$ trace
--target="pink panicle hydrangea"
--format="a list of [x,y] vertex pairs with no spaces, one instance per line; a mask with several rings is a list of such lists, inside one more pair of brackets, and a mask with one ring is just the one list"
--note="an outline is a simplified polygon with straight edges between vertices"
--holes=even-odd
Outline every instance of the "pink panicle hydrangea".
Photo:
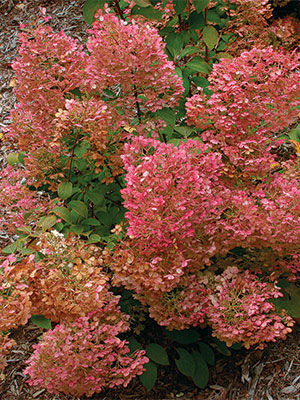
[[52,114],[58,107],[62,107],[64,103],[64,95],[79,86],[82,82],[86,55],[83,50],[76,40],[67,36],[62,32],[58,33],[54,33],[51,27],[43,25],[36,26],[25,26],[23,32],[19,34],[19,41],[22,43],[19,51],[19,58],[12,64],[18,84],[15,90],[15,94],[19,103],[27,110],[31,112],[37,113],[44,121],[48,115],[48,118],[52,118]]
[[144,373],[143,365],[149,361],[142,350],[129,355],[129,349],[125,340],[120,340],[117,335],[128,330],[128,323],[120,321],[115,324],[109,324],[101,322],[102,310],[80,318],[70,325],[58,325],[44,335],[44,340],[37,345],[33,346],[35,350],[33,354],[27,362],[29,366],[23,371],[30,376],[28,384],[45,388],[48,392],[57,394],[61,392],[75,396],[81,396],[85,395],[89,397],[105,388],[111,388],[122,385],[126,387],[135,376]]
[[264,175],[274,161],[274,156],[266,150],[273,134],[278,133],[294,122],[298,114],[296,107],[300,105],[298,97],[300,86],[297,70],[299,66],[299,55],[293,53],[289,55],[275,52],[272,47],[262,49],[253,49],[232,60],[224,59],[213,67],[213,71],[209,78],[210,88],[213,92],[210,98],[203,94],[195,95],[186,102],[188,122],[202,129],[207,130],[202,137],[206,142],[219,147],[227,158],[236,166],[241,167],[244,173]]
[[211,302],[208,317],[209,323],[213,329],[213,335],[230,346],[234,343],[242,343],[247,348],[253,345],[259,344],[258,348],[263,348],[263,342],[267,342],[274,341],[279,338],[285,339],[286,335],[291,332],[294,322],[292,318],[283,313],[282,316],[274,313],[275,308],[273,304],[269,301],[282,295],[277,287],[272,283],[268,283],[259,281],[256,276],[248,271],[242,272],[236,267],[229,267],[220,275],[215,278],[215,285],[212,293],[210,297]]
[[183,276],[177,288],[169,292],[158,292],[154,293],[149,291],[145,291],[141,294],[135,297],[144,304],[149,305],[149,314],[160,326],[166,326],[168,330],[180,330],[187,329],[191,326],[198,326],[205,322],[206,315],[209,308],[209,294],[208,281],[207,277],[199,275],[187,275]]
[[39,197],[36,193],[28,189],[25,170],[20,168],[15,168],[9,165],[0,172],[0,207],[2,211],[0,219],[2,225],[9,232],[14,232],[15,228],[19,228],[24,226],[31,222],[36,221],[39,215],[45,211],[47,206],[48,201],[46,197],[42,198],[37,198]]
[[91,89],[101,91],[106,87],[112,87],[118,85],[121,93],[115,104],[126,110],[131,115],[138,102],[143,110],[155,111],[164,107],[171,107],[177,104],[180,96],[183,92],[182,80],[175,74],[173,63],[167,60],[162,39],[156,30],[150,24],[132,21],[128,23],[118,19],[115,15],[99,12],[92,28],[88,31],[91,35],[87,42],[87,47],[90,53],[86,70],[88,75],[88,84]]

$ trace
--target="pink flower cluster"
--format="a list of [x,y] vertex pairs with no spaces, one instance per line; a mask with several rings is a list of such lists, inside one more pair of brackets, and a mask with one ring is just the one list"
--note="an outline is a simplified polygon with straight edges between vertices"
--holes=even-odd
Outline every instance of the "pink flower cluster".
[[269,301],[282,295],[278,288],[272,283],[263,283],[258,280],[255,275],[248,271],[242,272],[236,267],[229,267],[220,275],[215,278],[215,285],[210,296],[210,303],[208,315],[209,324],[212,326],[214,336],[223,341],[229,346],[235,343],[242,343],[247,348],[253,345],[259,345],[258,348],[263,348],[263,342],[267,342],[274,341],[278,338],[285,338],[287,334],[291,332],[294,322],[292,318],[283,313],[282,316],[275,313],[275,306]]
[[143,374],[143,365],[148,362],[148,358],[144,356],[145,352],[141,350],[129,355],[129,349],[125,340],[120,340],[117,335],[128,330],[128,324],[122,320],[114,324],[103,322],[102,316],[106,309],[92,313],[87,316],[79,318],[70,325],[61,324],[46,333],[42,342],[33,346],[35,350],[33,354],[27,362],[29,366],[23,372],[30,375],[29,384],[45,388],[48,392],[57,394],[61,392],[75,396],[85,396],[89,397],[107,387],[112,388],[120,385],[127,386],[134,376]]
[[156,30],[148,23],[137,22],[133,20],[129,23],[120,20],[112,14],[99,12],[92,28],[88,31],[91,35],[87,42],[87,47],[90,53],[86,70],[88,85],[90,89],[100,92],[106,87],[112,87],[117,86],[121,92],[119,97],[114,103],[132,116],[132,110],[136,109],[138,103],[142,111],[155,111],[164,107],[171,107],[177,104],[181,95],[184,91],[181,80],[175,73],[173,63],[167,60],[167,56],[164,52],[164,45],[162,39]]
[[271,46],[265,49],[253,49],[232,60],[222,59],[220,63],[214,65],[212,73],[209,78],[210,88],[213,92],[210,98],[202,93],[191,97],[186,104],[187,114],[189,123],[207,131],[201,136],[207,143],[218,147],[234,166],[239,168],[243,173],[253,176],[264,176],[274,162],[274,156],[268,152],[268,146],[271,142],[272,134],[279,132],[293,123],[298,115],[297,107],[300,103],[298,96],[300,85],[297,70],[299,66],[299,55],[293,53],[288,55],[274,51]]

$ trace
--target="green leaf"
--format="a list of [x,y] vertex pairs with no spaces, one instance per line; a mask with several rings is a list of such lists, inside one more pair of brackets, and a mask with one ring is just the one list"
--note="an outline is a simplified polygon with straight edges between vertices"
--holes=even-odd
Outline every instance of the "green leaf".
[[149,392],[153,387],[157,378],[157,367],[154,362],[150,361],[148,361],[150,362],[144,365],[145,370],[142,375],[139,376],[139,378],[144,387],[148,390],[146,391]]
[[229,54],[225,52],[222,52],[218,53],[215,57],[217,58],[215,59],[220,59],[224,58],[228,59],[232,59],[233,57]]
[[199,52],[200,50],[199,48],[191,46],[187,46],[189,47],[185,47],[181,52],[178,57],[178,59],[181,59],[186,56],[192,54]]
[[204,88],[208,86],[210,85],[208,84],[210,84],[208,80],[202,77],[194,76],[191,79],[192,82],[198,87],[198,86]]
[[158,20],[159,20],[162,18],[163,12],[160,11],[152,7],[142,7],[134,6],[131,11],[131,15],[142,15],[149,19]]
[[78,224],[79,225],[71,225],[69,229],[67,230],[70,232],[72,232],[79,235],[84,231],[84,227],[82,225]]
[[186,64],[186,67],[190,69],[194,72],[201,72],[205,74],[209,74],[211,70],[211,68],[208,63],[203,60],[200,56],[196,56]]
[[149,6],[151,7],[152,5],[149,0],[134,0],[134,2],[135,2],[137,6],[142,7],[149,7]]
[[58,216],[65,221],[69,223],[72,223],[72,219],[70,211],[65,207],[57,207],[59,206],[52,208],[52,212],[53,212]]
[[48,215],[50,216],[42,217],[40,220],[38,225],[41,226],[42,230],[45,231],[49,229],[55,225],[57,220],[57,217],[53,215]]
[[7,159],[7,163],[12,166],[18,163],[19,163],[19,154],[20,153],[12,152],[8,154]]
[[195,369],[195,361],[193,356],[186,350],[182,348],[176,348],[176,350],[179,355],[179,359],[175,359],[175,363],[178,369],[183,375],[191,377],[194,375]]
[[189,137],[193,132],[194,130],[195,129],[189,126],[175,126],[175,128],[174,128],[176,132],[177,132],[182,136],[186,138]]
[[212,26],[206,26],[203,30],[203,39],[205,43],[209,50],[210,50],[214,48],[218,41],[218,33],[216,29]]
[[194,329],[190,329],[188,330],[181,330],[175,331],[177,330],[170,331],[166,330],[165,333],[168,338],[171,339],[176,342],[184,345],[191,344],[196,342],[200,336],[199,332],[198,332]]
[[282,292],[284,296],[273,300],[273,302],[278,310],[285,309],[290,316],[294,318],[300,318],[300,288],[295,285],[294,283],[290,283],[285,280],[279,281],[279,285],[282,289]]
[[[202,29],[206,26],[204,17],[202,13],[200,14],[199,14],[195,11],[190,14],[189,21],[190,27],[193,29]],[[196,38],[195,43],[198,42],[198,36],[196,33],[195,40]]]
[[174,127],[176,118],[174,110],[168,109],[169,108],[164,108],[162,109],[157,111],[156,114],[159,118],[163,119],[169,126]]
[[102,239],[100,235],[96,234],[93,234],[89,236],[88,243],[97,243],[102,241]]
[[208,9],[210,10],[207,11],[207,15],[208,21],[210,21],[218,24],[221,23],[221,19],[219,15],[216,11]]
[[287,134],[290,139],[295,141],[300,142],[300,125],[297,126],[297,127],[293,129]]
[[130,337],[128,340],[128,344],[130,351],[130,353],[132,353],[136,351],[137,350],[142,350],[143,348],[141,344],[133,337]]
[[169,50],[173,57],[176,57],[180,52],[183,46],[183,42],[181,37],[179,34],[175,33],[170,33],[170,34],[166,36],[165,41],[167,45],[167,49]]
[[159,364],[164,365],[169,365],[169,361],[167,353],[163,347],[155,343],[151,343],[146,346],[146,355],[152,360]]
[[86,0],[83,7],[83,17],[85,21],[88,25],[91,25],[93,22],[95,13],[98,9],[103,8],[104,4],[108,1],[106,0]]
[[32,315],[31,318],[31,322],[35,325],[46,330],[52,329],[51,322],[51,320],[46,318],[42,315]]
[[82,201],[76,200],[72,200],[69,204],[73,211],[83,218],[87,218],[88,214],[88,209],[86,205]]
[[87,151],[89,147],[90,149],[90,144],[86,141],[83,141],[76,146],[74,150],[74,154],[79,158],[81,158]]
[[200,352],[204,359],[209,365],[214,366],[215,364],[215,355],[213,351],[210,346],[205,343],[201,342],[199,342],[198,345]]
[[175,11],[177,15],[181,14],[185,9],[187,5],[187,0],[173,0],[174,8]]
[[87,195],[89,200],[94,204],[97,205],[103,204],[105,200],[104,195],[105,194],[100,191],[99,186],[98,188],[94,188],[88,191]]
[[213,338],[214,343],[211,344],[218,352],[226,356],[230,356],[231,354],[230,350],[228,348],[225,343],[216,338]]
[[72,195],[72,192],[73,186],[71,182],[61,182],[58,187],[58,194],[61,199],[64,200],[68,198]]
[[208,6],[208,5],[210,1],[211,0],[193,0],[193,3],[198,13],[199,13]]
[[82,224],[87,224],[93,226],[97,226],[101,225],[98,219],[94,218],[89,218],[84,220],[83,219]]
[[12,242],[14,243],[11,243],[3,248],[2,248],[1,252],[5,254],[11,254],[15,253],[15,252],[17,249],[17,242]]
[[192,377],[193,381],[198,388],[204,389],[207,385],[209,378],[209,372],[208,367],[204,359],[200,353],[196,351],[195,350],[192,354],[195,364],[195,369],[194,373]]

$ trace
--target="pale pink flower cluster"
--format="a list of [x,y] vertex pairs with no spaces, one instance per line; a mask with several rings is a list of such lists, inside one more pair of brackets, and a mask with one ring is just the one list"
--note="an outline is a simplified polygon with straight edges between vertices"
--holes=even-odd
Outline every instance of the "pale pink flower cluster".
[[137,22],[133,20],[129,23],[119,20],[115,15],[99,12],[92,28],[88,31],[91,35],[87,42],[87,47],[90,53],[86,69],[89,88],[101,92],[104,88],[117,86],[121,92],[119,98],[113,102],[131,115],[138,102],[142,111],[155,111],[164,107],[171,107],[177,104],[181,95],[184,91],[181,80],[175,73],[173,62],[167,61],[167,56],[164,52],[164,44],[158,32],[148,23]]
[[210,296],[210,303],[208,315],[208,320],[213,330],[213,335],[230,346],[234,343],[242,343],[247,348],[253,345],[259,345],[258,347],[263,348],[263,342],[275,341],[279,338],[285,338],[287,334],[291,332],[294,322],[291,317],[284,314],[281,316],[275,313],[275,306],[269,301],[282,295],[278,288],[272,283],[263,283],[258,280],[255,275],[248,271],[242,272],[236,267],[229,267],[220,275],[215,278],[215,283]]
[[[75,396],[85,396],[89,397],[106,387],[111,388],[122,385],[126,387],[134,377],[143,373],[143,365],[148,362],[148,358],[144,356],[145,352],[141,350],[129,355],[129,349],[125,340],[118,339],[117,335],[128,330],[128,323],[121,320],[114,324],[103,321],[104,308],[87,316],[79,318],[71,324],[67,325],[63,324],[57,326],[45,334],[42,342],[33,346],[35,350],[33,354],[27,362],[29,366],[23,372],[30,375],[29,384],[45,388],[48,392],[57,394],[61,392]],[[121,312],[116,310],[117,314]]]
[[274,51],[272,47],[262,49],[253,49],[232,60],[222,59],[220,63],[214,65],[212,73],[209,78],[210,88],[213,92],[210,98],[202,93],[192,97],[186,102],[187,115],[189,123],[207,131],[201,136],[207,143],[218,146],[233,165],[242,170],[243,174],[249,174],[253,176],[264,176],[274,162],[274,157],[267,150],[272,138],[272,134],[281,132],[285,128],[294,122],[298,114],[297,107],[300,103],[298,97],[300,86],[297,68],[299,68],[299,55],[293,53],[288,55]]

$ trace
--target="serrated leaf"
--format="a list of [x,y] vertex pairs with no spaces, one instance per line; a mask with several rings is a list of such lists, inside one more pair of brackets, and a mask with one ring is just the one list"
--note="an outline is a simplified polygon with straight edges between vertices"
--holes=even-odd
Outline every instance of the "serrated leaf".
[[182,136],[186,138],[192,134],[194,130],[195,129],[189,126],[176,126],[175,125],[174,130],[177,132]]
[[59,206],[52,208],[52,212],[53,212],[58,216],[65,221],[69,223],[72,223],[72,219],[70,211],[65,207],[57,207]]
[[174,127],[176,118],[174,110],[168,109],[169,108],[164,108],[162,109],[157,111],[156,114],[159,118],[163,119],[169,126]]
[[97,226],[101,225],[99,220],[98,220],[95,218],[89,218],[84,220],[83,219],[82,224],[87,224],[93,226]]
[[191,377],[194,375],[195,369],[195,364],[194,357],[186,350],[182,348],[176,348],[176,350],[179,355],[179,359],[175,359],[175,363],[178,369],[183,375]]
[[45,231],[49,229],[55,225],[57,220],[57,217],[53,215],[49,215],[49,216],[44,217],[40,219],[39,224],[40,227],[41,225],[42,230]]
[[207,7],[210,1],[211,0],[193,0],[193,3],[198,13],[200,12]]
[[218,41],[219,36],[217,30],[212,26],[206,26],[203,30],[203,39],[205,43],[209,50],[213,49],[217,43]]
[[151,343],[146,346],[146,355],[153,361],[154,361],[159,364],[164,365],[169,365],[169,361],[167,353],[163,347],[155,343]]
[[196,386],[202,389],[204,389],[207,385],[209,378],[209,371],[206,363],[203,357],[199,352],[195,351],[191,353],[193,357],[195,364],[195,370],[192,379]]
[[173,57],[176,57],[180,52],[183,46],[183,42],[181,37],[179,34],[175,33],[170,33],[170,34],[166,36],[165,41],[167,45],[167,48]]
[[223,58],[228,59],[232,59],[233,57],[229,54],[225,52],[220,52],[215,56],[217,59],[221,59]]
[[213,351],[210,346],[205,343],[201,342],[199,342],[198,345],[200,352],[204,359],[210,366],[214,366],[215,364],[215,355]]
[[80,216],[84,218],[87,218],[88,214],[88,209],[86,205],[82,201],[76,200],[72,200],[69,204],[73,211]]
[[192,83],[193,82],[198,88],[198,86],[203,88],[208,87],[210,83],[209,82],[208,80],[202,77],[194,76],[191,78]]
[[148,392],[152,389],[156,381],[157,377],[157,367],[154,362],[150,361],[148,361],[150,362],[144,365],[145,370],[142,375],[139,376],[139,378],[141,382]]
[[201,72],[208,75],[211,70],[211,68],[208,63],[203,60],[200,56],[197,56],[195,57],[187,63],[186,62],[186,67],[190,69],[194,72]]
[[13,254],[17,249],[17,242],[14,242],[8,245],[3,248],[2,248],[1,252],[5,254]]
[[73,186],[71,182],[61,182],[58,187],[58,195],[62,200],[66,200],[68,198],[72,195],[72,192]]
[[31,318],[31,322],[35,325],[46,330],[52,329],[51,322],[51,320],[46,318],[42,315],[32,315]]
[[187,5],[187,0],[173,0],[174,8],[175,11],[177,15],[182,13],[185,9]]
[[[191,34],[193,39],[195,43],[197,43],[199,39],[198,36],[199,35],[195,32],[195,29],[202,29],[206,26],[205,21],[203,14],[204,13],[199,14],[195,11],[190,14],[189,21],[190,27],[192,28]],[[192,33],[192,32],[194,32],[196,33]]]
[[196,47],[191,46],[185,47],[181,52],[178,57],[178,59],[181,59],[186,56],[192,54],[196,53],[200,51],[201,50]]
[[78,224],[79,225],[71,225],[68,231],[71,232],[75,233],[79,235],[80,234],[84,231],[84,227],[83,226]]
[[[166,329],[166,336],[171,339],[178,343],[188,345],[186,344],[191,344],[196,342],[199,339],[200,335],[195,329],[190,329],[188,330],[183,330],[177,331],[175,330],[171,331],[167,331]],[[177,139],[175,140],[180,140],[181,143],[181,139]]]
[[83,7],[83,17],[85,21],[88,25],[91,25],[93,22],[95,13],[98,9],[103,8],[104,4],[108,1],[106,0],[86,0]]

